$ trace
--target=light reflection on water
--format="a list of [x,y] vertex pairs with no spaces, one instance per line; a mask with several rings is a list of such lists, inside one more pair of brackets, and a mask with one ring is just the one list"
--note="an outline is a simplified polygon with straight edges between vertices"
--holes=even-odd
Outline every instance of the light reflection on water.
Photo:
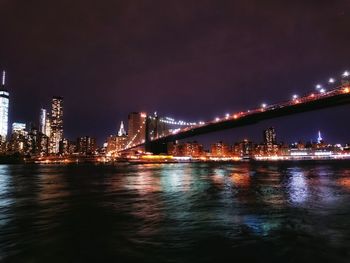
[[[68,261],[111,261],[117,257],[126,261],[137,260],[148,262],[191,262],[198,259],[205,261],[217,260],[224,256],[247,259],[258,262],[262,259],[282,259],[287,256],[302,254],[299,258],[314,260],[330,260],[334,262],[345,262],[349,259],[350,209],[350,164],[344,162],[295,164],[297,163],[177,164],[157,164],[104,166],[88,165],[56,166],[36,166],[0,165],[0,260],[8,258],[17,261],[51,262],[54,257],[57,262]],[[327,255],[316,251],[328,250]],[[252,249],[257,253],[251,254]]]
[[288,194],[289,192],[290,200],[292,203],[297,204],[302,203],[306,201],[309,195],[309,191],[307,182],[305,176],[304,172],[299,170],[300,169],[294,169],[290,171],[290,176],[288,185],[289,189]]

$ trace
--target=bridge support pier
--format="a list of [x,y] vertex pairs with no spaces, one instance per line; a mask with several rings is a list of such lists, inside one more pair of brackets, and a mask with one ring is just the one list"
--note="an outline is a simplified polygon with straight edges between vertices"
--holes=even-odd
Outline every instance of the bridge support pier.
[[166,142],[159,142],[155,143],[151,142],[147,142],[145,146],[145,148],[146,152],[150,152],[154,154],[168,154],[168,143]]

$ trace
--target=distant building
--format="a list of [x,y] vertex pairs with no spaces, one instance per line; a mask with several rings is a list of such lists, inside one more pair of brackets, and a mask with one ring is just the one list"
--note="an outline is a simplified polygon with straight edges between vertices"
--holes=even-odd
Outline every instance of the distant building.
[[107,139],[107,143],[106,150],[107,154],[111,155],[115,155],[119,153],[117,152],[124,150],[126,146],[128,141],[128,137],[125,130],[123,121],[121,122],[119,130],[117,134],[118,135],[110,135]]
[[106,150],[107,154],[114,154],[116,150],[116,137],[118,137],[114,135],[110,135],[107,139],[107,143]]
[[0,137],[1,142],[5,142],[7,137],[8,131],[8,123],[9,103],[9,93],[5,86],[5,71],[3,71],[1,87],[0,88],[0,133],[1,139]]
[[39,128],[39,132],[40,132],[44,134],[47,134],[45,133],[46,131],[46,121],[47,113],[46,109],[42,108],[40,110]]
[[274,128],[272,127],[271,127],[263,131],[263,136],[265,147],[265,153],[268,155],[273,155],[277,154],[278,150],[278,146],[276,140],[276,133]]
[[64,155],[68,155],[69,153],[69,143],[68,139],[64,138],[64,139],[60,141],[59,152],[60,154]]
[[96,143],[96,139],[88,136],[84,136],[77,139],[77,151],[79,154],[86,155],[91,155],[95,152],[97,147]]
[[26,154],[33,155],[37,154],[39,149],[38,136],[39,134],[37,128],[33,126],[30,128],[30,132],[29,130],[26,143]]
[[128,137],[124,128],[124,124],[125,123],[121,122],[119,131],[118,132],[118,136],[116,137],[115,146],[115,150],[118,154],[118,152],[124,150],[126,146],[128,141]]
[[26,135],[26,124],[24,123],[14,122],[12,125],[12,134],[17,133],[23,134]]
[[45,129],[43,133],[48,137],[50,138],[51,136],[51,118],[49,113],[47,111],[45,121]]
[[46,135],[48,137],[50,137],[51,133],[51,126],[50,115],[47,111],[46,109],[42,108],[40,111],[39,128],[39,132]]
[[10,152],[20,153],[21,154],[25,153],[25,152],[27,148],[27,136],[26,125],[27,124],[23,123],[14,122],[12,125],[12,130],[11,137],[9,143],[9,148]]
[[77,142],[75,141],[69,141],[68,146],[68,150],[69,154],[73,154],[77,153]]
[[171,154],[173,154],[175,156],[184,156],[199,157],[203,155],[204,154],[203,145],[199,144],[199,143],[195,141],[193,142],[188,142],[180,144],[177,144],[172,147],[172,151]]
[[125,130],[123,121],[121,121],[120,127],[118,132],[118,136],[126,136],[126,131]]
[[55,154],[59,153],[59,147],[60,143],[63,139],[63,98],[61,97],[53,97],[52,102],[51,124],[50,145],[50,152],[51,154]]
[[38,147],[38,153],[40,156],[44,156],[48,154],[49,150],[49,137],[42,133],[39,133],[38,136],[38,141],[37,139]]
[[254,147],[254,155],[260,156],[264,156],[266,152],[266,145],[264,144],[256,144]]
[[317,143],[320,144],[322,144],[324,142],[322,136],[321,135],[321,131],[318,131]]
[[253,156],[254,150],[254,146],[252,142],[246,139],[239,143],[235,143],[232,148],[232,153],[233,151],[234,156],[237,156],[245,158],[249,158]]
[[128,115],[128,142],[129,146],[136,145],[140,144],[145,142],[146,136],[146,124],[147,114],[143,112],[133,112]]
[[211,145],[211,156],[220,157],[227,157],[231,155],[230,146],[222,142],[218,142]]

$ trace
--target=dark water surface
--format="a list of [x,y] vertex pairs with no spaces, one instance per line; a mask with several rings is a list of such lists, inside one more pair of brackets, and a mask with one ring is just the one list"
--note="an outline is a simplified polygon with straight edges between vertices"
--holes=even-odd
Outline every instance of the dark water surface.
[[109,166],[87,165],[54,166],[46,165],[0,165],[0,261],[9,262],[240,262],[350,262],[350,162],[306,163],[290,163],[189,164],[158,164]]

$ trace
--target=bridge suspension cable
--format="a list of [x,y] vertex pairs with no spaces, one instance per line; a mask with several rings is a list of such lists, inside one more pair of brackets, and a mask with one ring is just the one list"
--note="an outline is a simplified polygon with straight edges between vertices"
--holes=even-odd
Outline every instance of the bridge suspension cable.
[[[133,144],[134,140],[138,137],[139,134],[140,136],[141,131],[143,128],[143,127],[146,123],[146,118],[139,127],[138,131],[137,132],[133,137],[127,144],[124,149],[124,150],[130,148],[131,146],[135,146],[135,144]],[[144,139],[140,142],[143,143],[144,143],[145,140]]]

